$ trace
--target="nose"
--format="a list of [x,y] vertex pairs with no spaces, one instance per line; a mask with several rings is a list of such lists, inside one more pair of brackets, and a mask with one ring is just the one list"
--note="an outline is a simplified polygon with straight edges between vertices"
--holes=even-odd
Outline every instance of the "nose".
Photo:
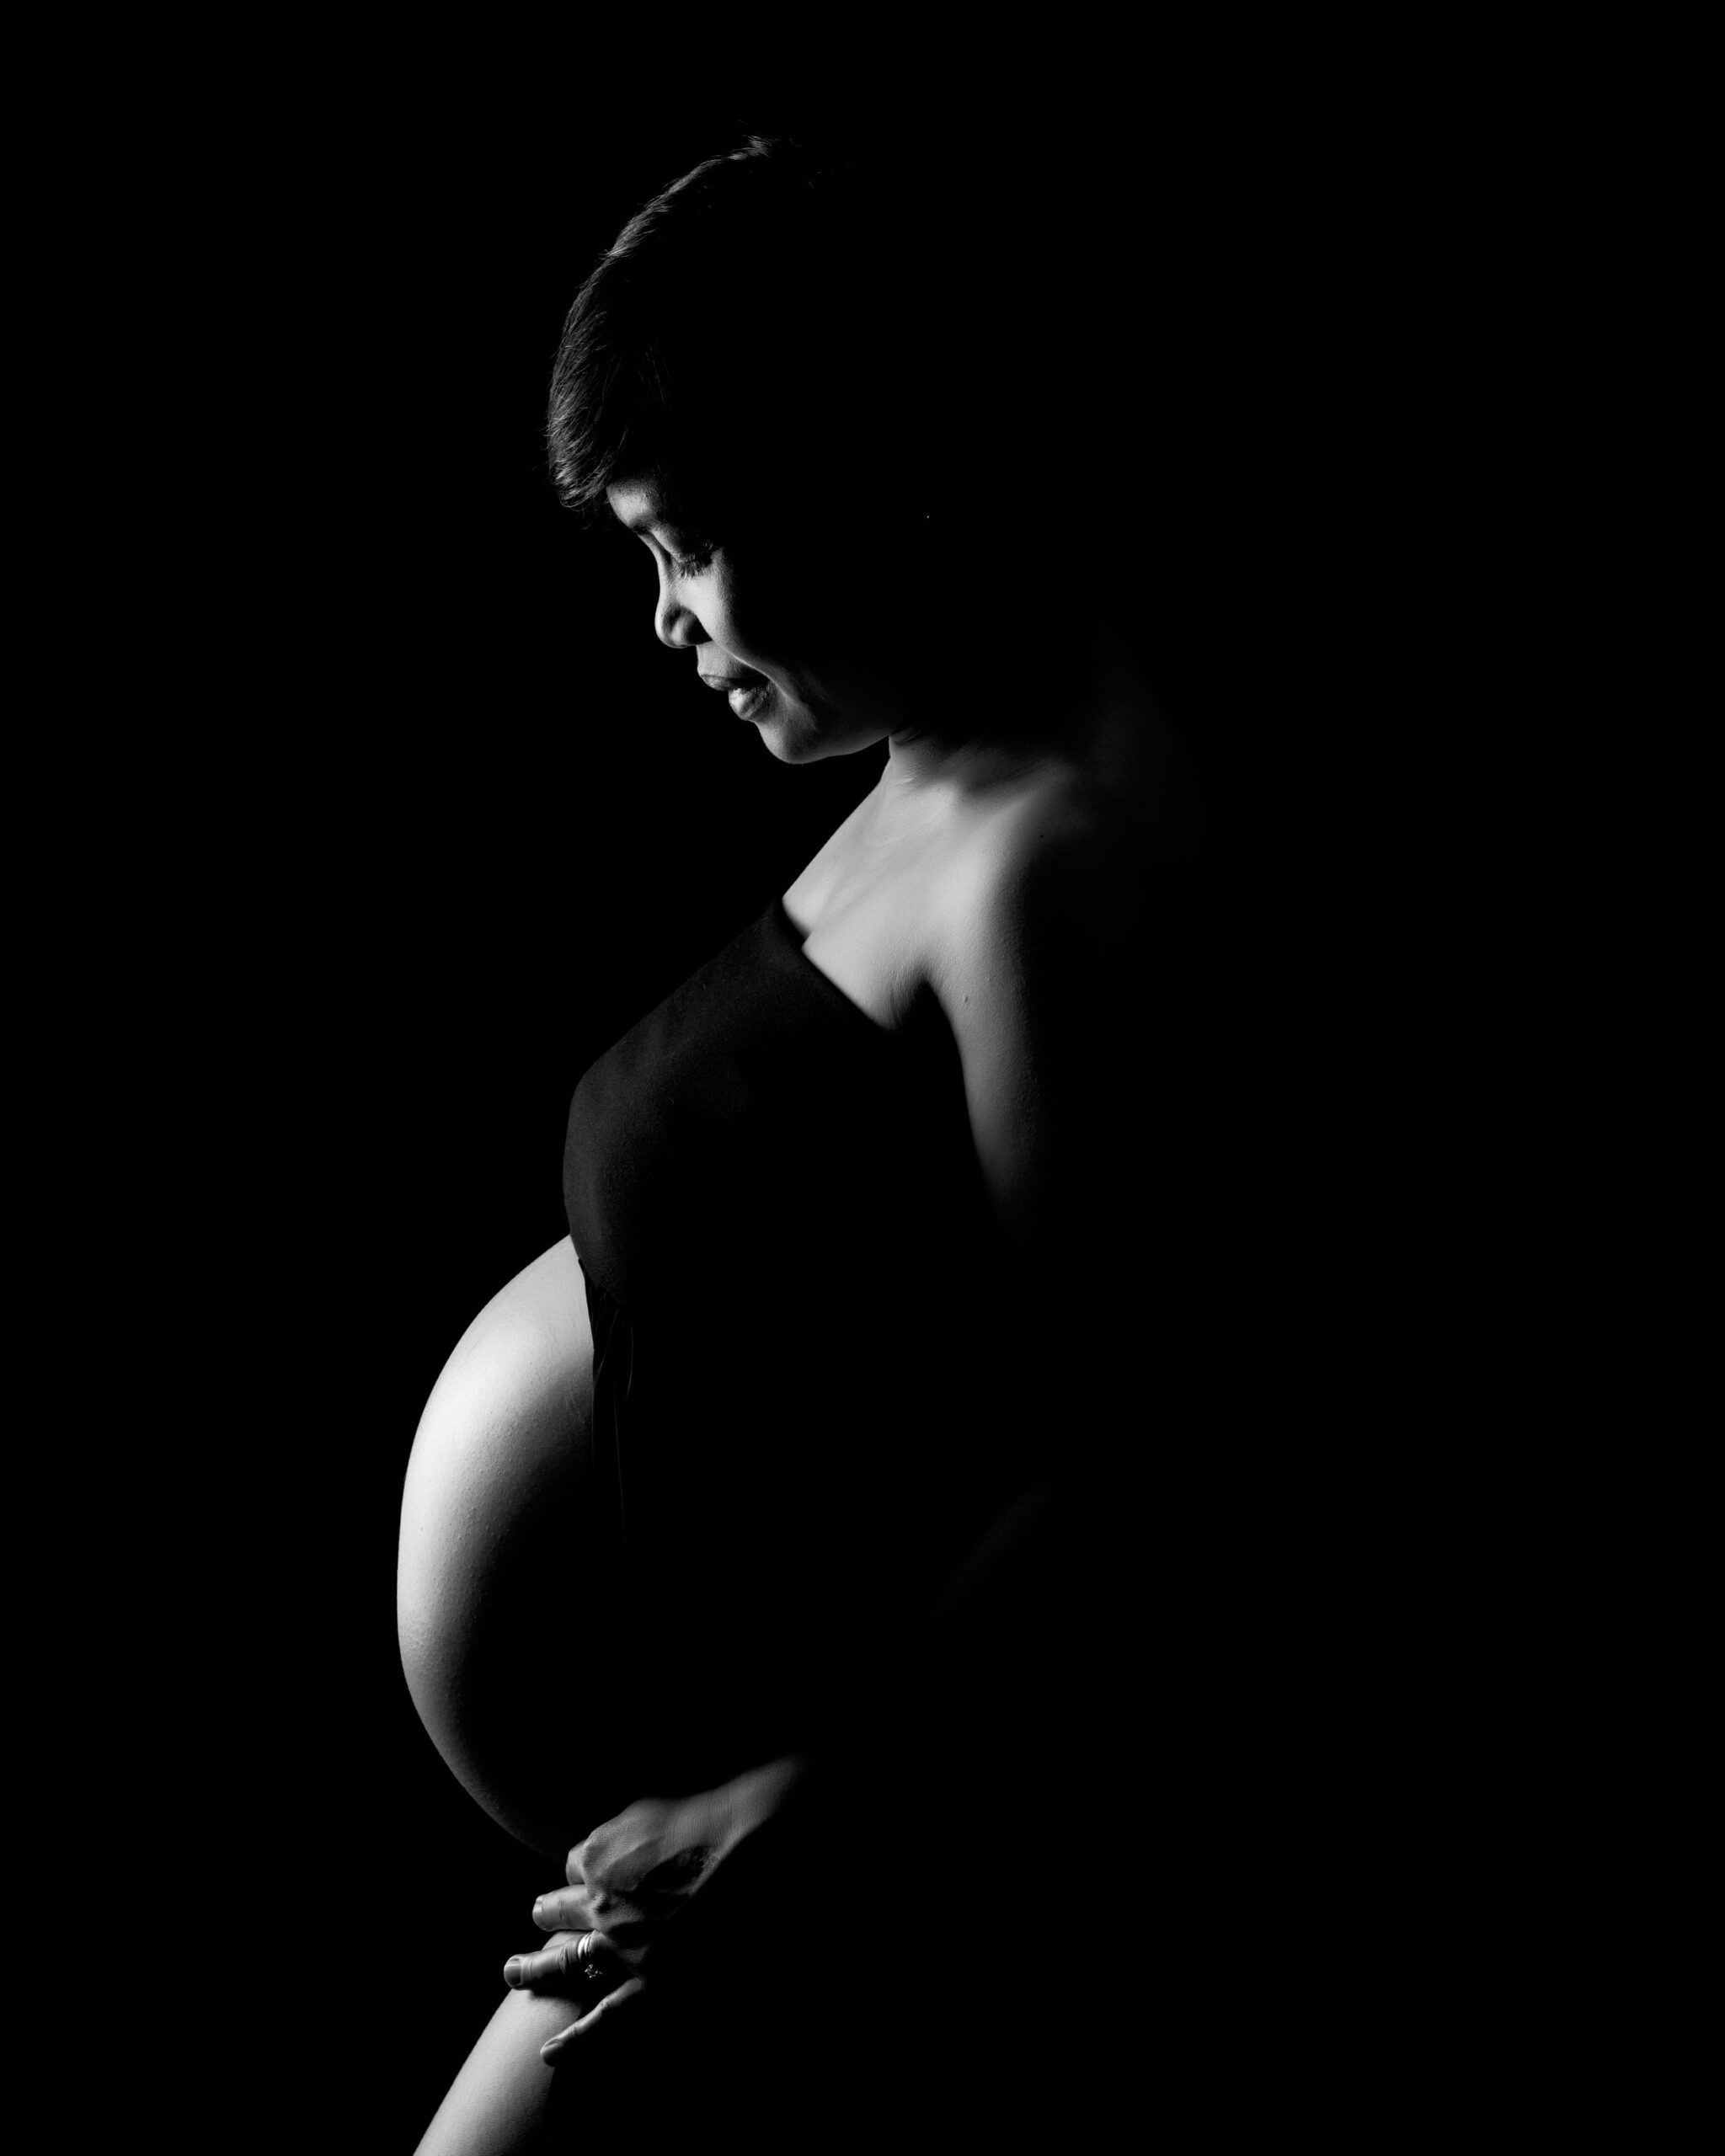
[[672,579],[662,565],[660,569],[659,594],[654,612],[654,632],[659,640],[669,648],[691,648],[708,640],[697,619],[677,595]]

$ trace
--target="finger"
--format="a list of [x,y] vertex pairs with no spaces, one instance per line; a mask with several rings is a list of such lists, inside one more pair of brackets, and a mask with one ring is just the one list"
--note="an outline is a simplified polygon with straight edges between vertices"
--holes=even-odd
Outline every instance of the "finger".
[[528,1989],[540,1988],[564,1990],[575,1996],[580,1972],[577,1953],[579,1940],[586,1935],[578,1932],[543,1949],[511,1956],[504,1967],[504,1979],[513,1988]]
[[541,2057],[547,2064],[553,2064],[573,2047],[590,2040],[603,2022],[614,2020],[639,1998],[644,1988],[642,1978],[633,1977],[601,2000],[596,2007],[547,2041],[542,2047]]
[[547,1990],[579,1999],[600,1983],[613,1983],[627,1967],[612,1940],[601,1932],[577,1930],[563,1935],[545,1949],[510,1957],[505,1966],[504,1980],[513,1988]]
[[586,1889],[578,1886],[559,1889],[542,1896],[533,1904],[532,1920],[537,1928],[552,1932],[569,1929],[589,1929],[595,1926],[596,1914]]
[[602,1929],[620,1945],[642,1944],[652,1931],[655,1919],[652,1912],[636,1903],[592,1889],[571,1888],[542,1896],[534,1906],[533,1921],[539,1928],[554,1932],[567,1929]]

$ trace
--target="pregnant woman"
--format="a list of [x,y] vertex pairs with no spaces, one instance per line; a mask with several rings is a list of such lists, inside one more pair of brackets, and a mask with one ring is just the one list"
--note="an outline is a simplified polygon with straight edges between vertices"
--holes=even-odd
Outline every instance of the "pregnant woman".
[[1172,1695],[1145,1659],[1178,1529],[1156,1508],[1198,1446],[1231,1168],[1232,887],[1203,789],[1146,684],[1134,606],[1135,516],[1055,451],[1060,411],[1024,404],[1039,381],[1027,296],[960,279],[952,248],[862,175],[761,139],[695,169],[634,217],[585,283],[569,317],[553,386],[550,454],[563,499],[633,536],[656,576],[655,636],[777,758],[793,766],[887,744],[879,782],[756,921],[580,1077],[563,1166],[570,1234],[504,1287],[458,1343],[424,1412],[406,1481],[398,1566],[401,1648],[415,1705],[446,1760],[478,1802],[547,1859],[547,1881],[499,2005],[421,2144],[428,2156],[694,2130],[828,2147],[846,2121],[900,2114],[915,2087],[970,2129],[1074,2116],[1073,2061],[1106,2043],[1152,1926],[1122,1764]]

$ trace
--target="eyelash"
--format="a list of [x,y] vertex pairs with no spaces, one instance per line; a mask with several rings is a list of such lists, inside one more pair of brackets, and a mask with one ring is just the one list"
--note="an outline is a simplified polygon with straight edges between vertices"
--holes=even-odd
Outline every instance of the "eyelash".
[[668,553],[667,557],[679,576],[697,576],[710,567],[717,550],[713,547],[683,558]]

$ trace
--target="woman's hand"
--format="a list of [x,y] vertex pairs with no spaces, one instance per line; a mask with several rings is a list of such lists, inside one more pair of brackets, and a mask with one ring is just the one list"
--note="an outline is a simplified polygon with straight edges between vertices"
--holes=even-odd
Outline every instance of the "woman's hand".
[[534,1904],[534,1924],[556,1935],[545,1949],[511,1958],[505,1970],[506,1983],[580,2000],[596,1993],[595,2004],[542,2048],[542,2056],[553,2063],[566,2046],[617,2021],[644,1993],[653,1942],[738,1843],[774,1812],[804,1769],[801,1761],[786,1758],[712,1790],[684,1798],[641,1800],[591,1832],[568,1856],[565,1886],[542,1896]]
[[621,1946],[644,1944],[644,1936],[677,1912],[734,1839],[728,1787],[676,1800],[649,1799],[636,1802],[589,1834],[568,1856],[565,1887],[541,1897],[534,1906],[533,1920],[542,1929],[590,1929],[605,1931]]
[[630,1973],[628,1960],[614,1943],[597,1930],[574,1930],[558,1933],[547,1948],[531,1954],[512,1957],[505,1968],[505,1980],[513,1987],[584,2003],[577,2019],[541,2047],[541,2057],[553,2064],[569,2041],[589,2036],[605,2020],[614,2029],[617,2015],[643,1994],[644,1978]]
[[724,1790],[679,1800],[648,1799],[636,1802],[595,1830],[568,1854],[565,1886],[542,1896],[534,1904],[533,1921],[554,1936],[549,1946],[510,1960],[504,1972],[508,1984],[583,2002],[584,2012],[542,2047],[541,2057],[552,2064],[574,2043],[588,2040],[603,2028],[614,2037],[621,2015],[639,2002],[645,1988],[644,1968],[654,1935],[679,1910],[729,1843],[731,1822]]

